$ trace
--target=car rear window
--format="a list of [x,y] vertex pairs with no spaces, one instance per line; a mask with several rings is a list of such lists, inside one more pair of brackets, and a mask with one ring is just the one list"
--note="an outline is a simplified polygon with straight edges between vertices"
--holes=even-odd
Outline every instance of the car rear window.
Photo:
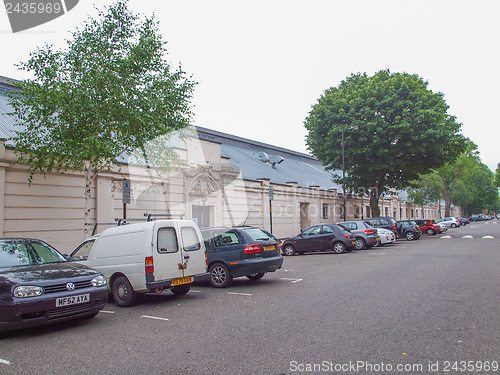
[[255,241],[267,241],[273,238],[271,238],[271,237],[262,230],[258,228],[251,228],[244,231]]
[[67,261],[59,252],[45,244],[37,242],[4,241],[0,243],[0,267],[6,267],[19,266],[31,264],[39,264],[59,262]]

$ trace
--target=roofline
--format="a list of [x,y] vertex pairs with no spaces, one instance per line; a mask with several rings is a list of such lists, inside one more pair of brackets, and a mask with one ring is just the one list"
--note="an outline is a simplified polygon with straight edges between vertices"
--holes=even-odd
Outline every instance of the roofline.
[[274,150],[280,152],[294,155],[303,158],[309,159],[312,161],[318,161],[314,156],[304,153],[265,143],[237,136],[206,128],[198,126],[193,126],[197,132],[206,134],[229,140],[247,144],[254,146],[262,147]]

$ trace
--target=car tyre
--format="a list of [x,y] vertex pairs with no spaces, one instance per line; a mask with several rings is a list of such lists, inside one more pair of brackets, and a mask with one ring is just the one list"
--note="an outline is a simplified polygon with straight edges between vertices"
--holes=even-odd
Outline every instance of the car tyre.
[[455,228],[458,226],[454,223],[452,223],[451,226],[451,228]]
[[189,284],[183,284],[172,287],[170,289],[173,294],[177,296],[181,296],[187,294],[189,291],[191,286],[190,282]]
[[214,287],[219,288],[223,288],[228,287],[231,283],[233,278],[228,268],[225,264],[221,263],[216,263],[211,265],[209,269],[210,275],[210,284]]
[[363,238],[356,238],[356,242],[355,249],[358,250],[362,250],[367,248],[367,245]]
[[409,231],[407,232],[406,232],[405,236],[406,240],[411,241],[416,239],[418,237],[416,237],[414,232]]
[[435,235],[436,233],[432,228],[428,228],[426,231],[426,234],[429,235]]
[[266,273],[255,273],[247,275],[246,276],[247,278],[251,280],[258,280],[262,278],[265,274]]
[[283,247],[283,251],[284,255],[289,256],[291,256],[296,255],[296,251],[293,245],[289,244],[288,244]]
[[133,289],[128,279],[124,276],[119,276],[121,277],[116,278],[112,286],[112,295],[113,299],[118,306],[123,307],[128,307],[132,306],[135,302],[137,297],[137,293]]
[[335,242],[332,248],[335,253],[340,254],[346,252],[346,245],[341,242]]

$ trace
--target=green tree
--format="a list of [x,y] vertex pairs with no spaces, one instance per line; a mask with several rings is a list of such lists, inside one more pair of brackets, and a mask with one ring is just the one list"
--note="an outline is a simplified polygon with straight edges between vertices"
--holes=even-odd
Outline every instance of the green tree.
[[453,203],[462,207],[465,216],[470,216],[471,214],[480,213],[487,209],[491,209],[495,210],[498,202],[498,190],[495,184],[495,177],[493,172],[484,164],[477,160],[471,168],[471,171],[466,178],[461,178],[456,181],[455,188],[453,195]]
[[500,188],[500,163],[498,163],[497,166],[495,173],[495,185]]
[[35,78],[21,82],[22,92],[14,95],[10,98],[19,127],[13,139],[19,161],[29,165],[29,180],[37,170],[43,174],[53,170],[62,172],[72,169],[85,172],[85,223],[89,224],[91,184],[99,172],[110,170],[119,155],[141,149],[151,140],[188,126],[192,115],[190,102],[195,84],[180,67],[173,71],[166,59],[166,47],[154,18],[140,18],[128,10],[126,1],[117,1],[104,11],[100,11],[98,20],[89,18],[84,24],[82,29],[77,29],[67,43],[67,48],[57,51],[47,45],[34,51],[27,62],[19,64],[20,69],[30,72]]
[[[307,145],[314,155],[330,170],[338,170],[342,168],[341,130],[358,125],[358,130],[345,130],[345,169],[347,173],[346,181],[350,190],[360,190],[369,192],[372,215],[379,215],[378,201],[381,194],[389,188],[404,189],[413,181],[430,170],[453,160],[463,151],[465,140],[459,132],[461,126],[454,117],[447,113],[448,107],[441,93],[434,93],[428,89],[428,83],[418,76],[405,73],[392,73],[388,70],[383,70],[370,77],[365,73],[354,74],[341,82],[339,86],[327,89],[314,106],[305,121],[305,126],[308,130]],[[340,181],[338,173],[335,180]]]
[[452,161],[444,164],[444,165],[436,170],[436,173],[441,177],[443,185],[443,198],[445,202],[445,216],[447,217],[451,215],[451,206],[456,182],[460,179],[465,179],[469,178],[478,162],[479,162],[479,156],[477,150],[477,146],[471,141],[467,139],[466,144],[466,149],[459,157]]
[[411,186],[407,190],[409,199],[417,205],[423,206],[428,204],[439,203],[441,199],[443,190],[443,186],[442,181],[440,177],[437,173],[433,172],[428,174],[424,175],[418,180],[411,182]]

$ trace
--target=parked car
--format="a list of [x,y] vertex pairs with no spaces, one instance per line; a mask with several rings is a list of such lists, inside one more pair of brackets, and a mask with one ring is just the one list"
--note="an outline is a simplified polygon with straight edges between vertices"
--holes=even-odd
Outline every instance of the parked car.
[[370,224],[376,228],[383,228],[391,230],[398,238],[398,232],[396,226],[396,221],[391,217],[372,217],[374,218],[365,219],[365,221],[370,223]]
[[428,235],[434,235],[442,232],[441,226],[437,225],[435,220],[429,219],[414,219],[415,223],[419,226],[419,228],[422,233],[426,233]]
[[448,228],[445,224],[437,222],[436,221],[436,225],[439,226],[440,230],[440,233],[443,233],[447,231],[448,229]]
[[377,228],[377,232],[380,238],[380,244],[374,246],[385,246],[383,245],[394,243],[396,240],[396,236],[393,231],[388,229],[382,228]]
[[485,217],[484,219],[483,215],[479,214],[474,214],[469,217],[469,220],[474,222],[479,221],[485,221]]
[[460,221],[462,226],[463,224],[464,226],[470,223],[468,219],[467,218],[459,217],[458,218]]
[[125,307],[131,306],[135,303],[138,293],[156,292],[160,293],[169,288],[176,295],[185,295],[190,289],[192,282],[208,279],[205,248],[199,228],[192,220],[158,220],[119,226],[106,229],[101,233],[81,243],[70,255],[70,259],[74,260],[100,271],[107,279],[110,286],[113,299],[118,306]]
[[380,238],[377,232],[377,229],[373,227],[370,223],[362,220],[356,221],[349,221],[336,223],[341,227],[349,231],[354,235],[356,242],[355,249],[357,250],[368,249],[379,244],[380,244]]
[[415,240],[419,239],[422,233],[419,228],[415,221],[411,220],[403,220],[397,222],[397,226],[400,236],[406,238],[407,241]]
[[281,268],[283,262],[283,258],[280,253],[279,242],[273,235],[262,229],[253,227],[234,227],[232,228],[204,228],[201,230],[207,252],[207,259],[210,276],[209,280],[212,286],[221,288],[229,286],[234,278],[244,276],[251,280],[257,280],[262,278],[266,273],[275,271]]
[[356,242],[355,238],[352,233],[339,226],[336,224],[319,224],[306,229],[296,236],[284,240],[282,244],[282,250],[285,255],[289,255],[302,254],[307,252],[322,251],[327,251],[332,250],[336,253],[342,253],[351,251],[355,248]]
[[441,219],[440,219],[436,222],[438,223],[442,223],[448,227],[455,228],[459,227],[461,225],[461,221],[456,217],[446,217]]
[[79,318],[92,318],[104,307],[107,302],[109,290],[107,286],[105,277],[100,273],[85,266],[68,261],[61,253],[45,242],[39,240],[18,238],[19,239],[0,239],[0,331],[17,329],[59,322]]

